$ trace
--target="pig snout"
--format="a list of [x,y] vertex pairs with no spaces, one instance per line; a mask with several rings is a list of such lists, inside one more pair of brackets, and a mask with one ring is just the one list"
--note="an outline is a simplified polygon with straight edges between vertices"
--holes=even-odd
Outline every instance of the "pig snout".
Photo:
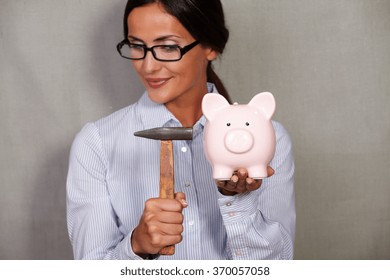
[[225,136],[225,146],[230,152],[234,153],[239,154],[247,152],[253,147],[254,141],[253,135],[248,131],[246,130],[240,129],[236,129],[228,132]]

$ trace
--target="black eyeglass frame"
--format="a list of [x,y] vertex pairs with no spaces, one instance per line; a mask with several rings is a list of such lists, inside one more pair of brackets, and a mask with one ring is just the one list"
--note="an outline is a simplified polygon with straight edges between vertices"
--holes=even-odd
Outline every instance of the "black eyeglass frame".
[[[190,44],[183,47],[181,47],[177,45],[156,45],[151,47],[147,47],[147,46],[143,44],[139,44],[129,43],[128,39],[125,39],[120,42],[116,45],[117,50],[121,57],[132,60],[141,60],[145,58],[147,54],[148,51],[150,51],[155,59],[158,61],[168,62],[172,62],[181,60],[184,55],[185,54],[200,43],[198,40],[197,40]],[[180,58],[172,60],[160,59],[156,57],[156,52],[155,54],[154,48],[161,47],[167,47],[165,46],[176,47],[179,49],[180,53]],[[141,47],[144,49],[144,53],[143,57],[137,58],[131,58],[124,56],[121,52],[121,48],[125,45],[131,45],[139,47]]]

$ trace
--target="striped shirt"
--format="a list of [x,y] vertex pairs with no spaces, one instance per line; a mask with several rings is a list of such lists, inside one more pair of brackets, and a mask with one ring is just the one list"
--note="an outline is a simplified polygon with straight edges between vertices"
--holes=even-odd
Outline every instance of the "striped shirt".
[[[144,208],[144,203],[147,199],[159,196],[159,179],[160,145],[159,141],[132,136],[134,132],[155,127],[170,126],[182,126],[164,105],[153,103],[145,92],[138,102],[93,123],[88,123],[76,136],[71,149],[67,182],[67,216],[69,236],[73,247],[75,259],[142,259],[132,251],[130,239],[132,232],[138,224]],[[203,129],[206,119],[202,116],[193,128],[194,132],[193,140],[173,140],[174,150],[175,191],[185,193],[188,207],[183,210],[184,220],[183,241],[176,245],[176,253],[172,256],[158,256],[159,259],[292,259],[295,230],[295,212],[293,178],[294,174],[294,164],[290,138],[287,132],[279,122],[273,122],[277,138],[275,155],[270,165],[275,169],[275,175],[263,180],[262,186],[258,190],[233,196],[225,196],[219,193],[212,177],[211,167],[205,157],[203,150]],[[215,91],[213,85],[209,84],[209,92]]]

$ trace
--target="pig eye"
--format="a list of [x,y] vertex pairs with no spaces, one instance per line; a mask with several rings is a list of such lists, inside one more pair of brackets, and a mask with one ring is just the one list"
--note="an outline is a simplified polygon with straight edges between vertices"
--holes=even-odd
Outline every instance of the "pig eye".
[[230,126],[231,124],[232,123],[227,123],[227,126]]
[[246,126],[249,126],[249,122],[246,122]]

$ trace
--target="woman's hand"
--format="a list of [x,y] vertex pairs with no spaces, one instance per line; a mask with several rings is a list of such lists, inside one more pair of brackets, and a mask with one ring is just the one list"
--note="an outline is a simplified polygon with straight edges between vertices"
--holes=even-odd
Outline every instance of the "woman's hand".
[[179,243],[182,239],[183,225],[183,218],[182,210],[187,206],[184,193],[179,192],[175,194],[175,199],[155,198],[150,199],[145,202],[145,206],[143,214],[138,225],[133,232],[131,239],[132,248],[134,253],[144,258],[148,255],[157,254],[162,248]]
[[[255,190],[261,187],[262,181],[261,179],[255,179],[248,177],[248,173],[246,169],[239,169],[233,173],[233,176],[228,180],[217,180],[217,185],[220,192],[225,195],[234,195],[238,193],[243,193]],[[267,168],[267,172],[268,178],[274,174],[274,170],[269,166]]]

